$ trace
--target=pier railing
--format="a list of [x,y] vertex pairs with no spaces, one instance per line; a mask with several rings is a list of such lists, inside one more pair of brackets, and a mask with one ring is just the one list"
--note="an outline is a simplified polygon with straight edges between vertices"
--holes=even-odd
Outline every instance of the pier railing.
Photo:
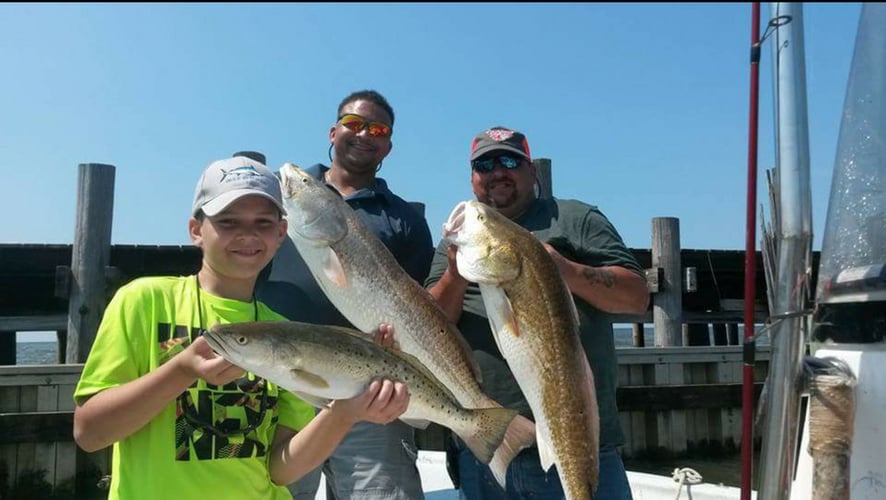
[[[655,348],[618,348],[619,387],[617,393],[620,416],[627,440],[623,452],[626,457],[659,456],[679,457],[687,454],[734,453],[740,440],[741,349],[737,346],[717,347]],[[78,474],[94,482],[110,472],[111,448],[88,454],[78,449],[73,440],[73,391],[82,370],[83,364],[0,366],[0,460],[10,486],[35,472],[44,471],[44,480],[55,488],[72,488]],[[420,449],[444,451],[445,432],[432,425],[427,431],[416,431]],[[765,362],[758,364],[758,393],[765,375],[769,349],[763,348],[759,357]]]
[[[0,366],[0,380],[0,461],[6,470],[0,470],[0,479],[13,484],[31,471],[42,471],[54,487],[97,468],[102,475],[109,470],[109,451],[84,455],[72,441],[73,390],[106,303],[118,287],[139,276],[192,274],[200,268],[200,250],[190,246],[110,245],[110,216],[113,203],[113,165],[81,164],[78,183],[77,228],[73,245],[0,244]],[[634,325],[634,347],[646,347],[645,324],[654,324],[653,348],[619,350],[619,388],[617,394],[621,418],[628,435],[627,457],[658,452],[678,455],[708,446],[732,449],[739,438],[741,349],[737,325],[743,321],[745,251],[680,249],[678,219],[665,217],[652,219],[652,249],[631,249],[645,271],[652,302],[646,314],[612,317],[613,322]],[[16,331],[56,331],[59,365],[16,366]],[[442,449],[442,433],[432,429],[418,433],[424,449]],[[537,159],[544,195],[550,196],[550,160]],[[757,252],[757,297],[766,297],[762,258]],[[758,390],[767,370],[767,351],[763,348],[757,370]],[[757,323],[765,323],[768,317],[765,301],[755,304]]]

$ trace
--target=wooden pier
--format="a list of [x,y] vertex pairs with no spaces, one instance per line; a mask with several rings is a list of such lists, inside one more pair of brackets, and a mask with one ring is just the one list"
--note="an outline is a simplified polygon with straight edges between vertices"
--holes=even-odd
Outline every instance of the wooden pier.
[[[107,301],[120,286],[139,276],[194,274],[200,267],[199,249],[189,246],[110,245],[109,204],[113,204],[113,166],[86,164],[80,166],[77,229],[74,245],[0,244],[0,480],[12,486],[34,471],[44,471],[44,480],[58,490],[110,472],[110,448],[88,455],[72,442],[73,391]],[[627,458],[649,455],[680,456],[691,452],[735,451],[740,441],[742,348],[738,325],[743,322],[744,251],[680,249],[678,220],[671,218],[652,219],[653,236],[650,249],[631,249],[641,266],[646,269],[652,301],[646,314],[612,316],[613,323],[634,325],[634,348],[618,348],[619,373],[618,406],[628,442],[623,452]],[[16,366],[16,331],[56,331],[60,354],[56,365]],[[768,317],[762,259],[757,252],[756,322],[763,325]],[[419,434],[418,442],[423,449],[442,450],[442,434],[432,428]],[[755,372],[757,395],[768,370],[768,348],[758,348]],[[549,186],[550,160],[535,160],[543,175],[542,186]],[[646,347],[642,330],[647,324],[655,325],[654,346]],[[77,494],[82,498],[84,486],[79,485]]]

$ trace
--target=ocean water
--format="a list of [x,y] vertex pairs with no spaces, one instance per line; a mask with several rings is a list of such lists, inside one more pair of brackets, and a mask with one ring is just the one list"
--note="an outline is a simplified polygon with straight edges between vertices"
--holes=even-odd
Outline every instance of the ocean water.
[[[44,341],[25,341],[19,340],[17,343],[17,364],[53,364],[57,362],[57,342],[53,341],[48,342]],[[616,347],[631,347],[633,344],[633,335],[631,327],[618,325],[614,329]],[[654,345],[654,330],[651,325],[646,325],[644,333],[645,341],[645,345],[650,346]],[[765,335],[761,340],[760,344],[766,344],[768,340]],[[739,329],[739,337],[741,337],[743,329],[740,324]]]
[[[55,364],[57,359],[57,351],[58,347],[57,342],[53,341],[49,342],[41,341],[24,341],[19,340],[17,344],[16,356],[17,364],[21,365],[26,364]],[[616,329],[616,346],[621,347],[628,347],[632,345],[632,331],[629,327],[625,329]],[[652,345],[654,337],[651,327],[645,333],[647,345]]]
[[16,347],[16,362],[19,365],[32,364],[57,364],[57,358],[58,346],[57,342],[17,342]]

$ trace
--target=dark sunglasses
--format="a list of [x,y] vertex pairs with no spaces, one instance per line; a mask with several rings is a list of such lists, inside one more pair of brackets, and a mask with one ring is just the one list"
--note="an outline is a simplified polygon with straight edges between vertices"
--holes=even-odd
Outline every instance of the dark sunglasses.
[[370,136],[377,137],[387,137],[391,135],[392,129],[389,125],[379,122],[369,121],[359,115],[353,114],[345,114],[338,119],[339,123],[346,128],[354,133],[358,133],[367,128]]
[[522,158],[518,158],[508,155],[501,155],[491,158],[483,158],[470,161],[473,169],[479,172],[486,173],[490,172],[494,169],[494,165],[497,163],[506,169],[514,169],[520,166],[522,162]]
[[[198,414],[188,390],[186,390],[178,397],[182,410],[182,414],[190,430],[199,429],[205,433],[220,437],[228,438],[234,436],[244,436],[258,428],[264,422],[266,412],[271,406],[268,401],[268,395],[267,382],[258,378],[255,382],[261,385],[261,395],[260,410],[259,414],[253,423],[243,428],[237,427],[238,420],[234,419],[221,423],[233,423],[234,428],[222,428],[207,422]],[[242,391],[246,392],[245,387],[238,383]],[[248,384],[254,387],[255,384]]]

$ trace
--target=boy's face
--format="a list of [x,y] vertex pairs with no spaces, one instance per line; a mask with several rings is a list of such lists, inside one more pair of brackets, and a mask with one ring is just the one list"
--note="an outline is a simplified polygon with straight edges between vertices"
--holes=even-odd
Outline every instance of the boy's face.
[[192,217],[189,222],[189,231],[193,243],[202,249],[204,264],[219,276],[237,279],[254,279],[270,261],[286,236],[287,221],[280,216],[280,212],[272,202],[260,196],[246,196],[234,202],[222,212],[211,218],[205,216],[202,221]]

